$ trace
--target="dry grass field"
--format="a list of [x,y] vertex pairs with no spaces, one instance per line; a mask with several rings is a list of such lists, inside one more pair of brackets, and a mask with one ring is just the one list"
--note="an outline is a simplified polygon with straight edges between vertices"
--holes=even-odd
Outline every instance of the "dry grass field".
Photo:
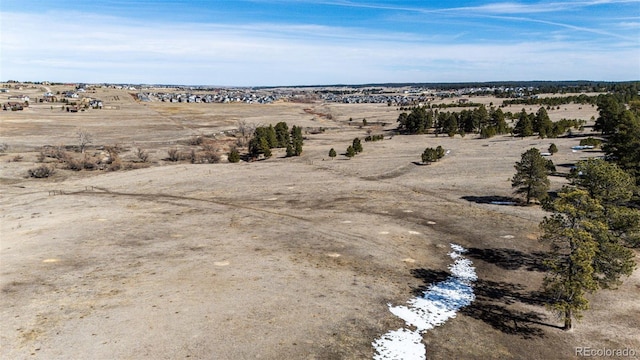
[[[601,155],[598,151],[571,151],[579,138],[538,139],[501,136],[483,140],[474,135],[450,137],[427,135],[389,137],[400,111],[385,104],[274,103],[270,105],[137,103],[125,90],[97,89],[95,95],[111,108],[68,113],[56,105],[36,103],[22,111],[0,111],[0,142],[10,146],[0,158],[0,359],[179,359],[372,359],[372,341],[389,330],[404,326],[388,309],[388,304],[401,305],[428,285],[446,278],[450,242],[466,247],[479,278],[475,285],[476,300],[445,324],[425,334],[428,359],[573,359],[576,347],[640,349],[640,273],[638,269],[617,291],[601,291],[591,297],[591,308],[569,333],[557,328],[562,322],[542,306],[538,292],[543,275],[539,268],[546,248],[537,241],[538,224],[545,214],[538,206],[503,206],[490,204],[491,199],[512,196],[510,178],[521,153],[534,146],[544,152],[553,141],[560,151],[551,158],[562,173],[578,160]],[[274,124],[281,121],[307,129],[302,157],[286,158],[281,148],[267,161],[208,164],[166,161],[168,148],[187,149],[193,136],[207,136],[225,149],[231,139],[222,132],[235,129],[239,120],[257,124]],[[103,146],[119,146],[121,159],[133,163],[136,147],[149,151],[149,163],[115,171],[72,171],[61,168],[49,179],[28,178],[27,170],[39,166],[38,154],[43,146],[77,145],[75,130],[84,127],[94,138],[86,153],[101,157]],[[589,119],[598,113],[592,106],[567,105],[549,112],[552,119],[569,118]],[[367,130],[387,134],[384,141],[363,142],[364,152],[349,160],[342,155],[353,138],[367,136]],[[425,166],[418,163],[423,149],[440,145],[450,152],[440,162]],[[551,176],[553,190],[561,188],[567,179]],[[363,118],[388,125],[358,126]],[[24,88],[21,92],[37,97],[44,90]],[[340,154],[332,161],[327,154],[332,147]],[[482,98],[473,100],[498,104],[500,99]]]

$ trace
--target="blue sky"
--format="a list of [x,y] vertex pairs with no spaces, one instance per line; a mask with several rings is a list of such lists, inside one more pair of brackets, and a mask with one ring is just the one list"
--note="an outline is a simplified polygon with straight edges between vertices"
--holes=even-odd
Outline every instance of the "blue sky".
[[450,82],[528,80],[592,80],[613,81],[640,80],[640,0],[531,1],[509,2],[465,1],[405,1],[381,0],[359,1],[336,0],[132,1],[3,0],[0,4],[0,80],[91,82],[249,86],[382,83],[387,82]]

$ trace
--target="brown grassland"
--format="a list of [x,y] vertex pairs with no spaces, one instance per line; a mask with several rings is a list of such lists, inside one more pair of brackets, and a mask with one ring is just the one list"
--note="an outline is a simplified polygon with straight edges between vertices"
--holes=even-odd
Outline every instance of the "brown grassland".
[[[572,152],[580,138],[539,139],[504,136],[482,139],[473,133],[466,136],[390,135],[400,111],[385,104],[280,103],[268,104],[176,104],[135,101],[125,90],[97,89],[95,95],[110,108],[72,113],[60,110],[60,104],[33,104],[23,111],[0,111],[0,142],[10,146],[0,157],[0,359],[48,358],[207,359],[370,359],[374,353],[371,342],[381,334],[404,325],[388,311],[388,304],[401,305],[424,287],[447,276],[449,243],[457,243],[467,248],[480,280],[475,284],[476,300],[444,325],[425,334],[428,359],[573,359],[576,347],[635,349],[640,354],[640,270],[636,270],[617,291],[601,291],[591,296],[591,308],[570,332],[560,330],[561,321],[543,306],[539,293],[542,277],[541,262],[547,248],[537,240],[538,224],[546,213],[537,206],[503,206],[490,204],[491,199],[511,198],[514,165],[524,151],[535,146],[544,152],[554,142],[560,151],[551,158],[560,172],[568,173],[571,163],[600,154],[599,150]],[[307,129],[302,157],[284,158],[284,149],[275,150],[272,159],[228,164],[224,155],[235,138],[222,132],[235,129],[239,120],[254,124],[275,124],[280,121]],[[54,158],[37,159],[43,146],[76,145],[76,128],[86,129],[94,138],[85,153],[94,159],[106,156],[102,146],[118,146],[121,170],[67,170]],[[223,154],[220,164],[202,164],[166,161],[168,149],[190,150],[189,140],[201,135]],[[570,104],[549,112],[552,120],[598,116],[595,107]],[[353,138],[366,136],[368,132],[387,135],[383,141],[363,142],[364,152],[349,160],[343,154]],[[439,162],[424,166],[418,163],[423,149],[440,145],[451,152]],[[57,167],[54,176],[44,179],[28,178],[27,171],[43,164]],[[567,183],[563,176],[551,176],[552,191]],[[149,153],[148,163],[135,158],[137,147]],[[21,90],[33,98],[42,94],[43,88]],[[473,100],[498,104],[501,100],[487,97]],[[339,153],[332,161],[327,154],[331,147]],[[388,123],[360,127],[363,117],[370,123]],[[523,107],[513,106],[504,110],[516,112]]]

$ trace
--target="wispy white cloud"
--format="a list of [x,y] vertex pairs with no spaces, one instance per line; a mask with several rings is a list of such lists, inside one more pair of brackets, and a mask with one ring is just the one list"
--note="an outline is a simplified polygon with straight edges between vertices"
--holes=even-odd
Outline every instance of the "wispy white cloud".
[[[307,0],[303,2],[325,5],[386,10],[405,11],[424,13],[471,12],[490,14],[525,14],[551,12],[566,11],[566,10],[600,5],[617,4],[640,3],[640,0],[603,0],[581,1],[545,2],[530,3],[512,2],[497,2],[474,6],[454,7],[429,7],[427,3],[421,6],[414,6],[398,5],[394,2],[359,2],[347,0]],[[279,2],[294,2],[294,0],[275,0]],[[273,2],[274,0],[261,0],[268,2]]]
[[612,29],[602,28],[595,25],[589,26],[585,25],[597,23],[601,14],[590,15],[591,20],[587,21],[583,18],[578,24],[551,20],[533,15],[554,14],[559,14],[565,17],[575,11],[596,6],[620,4],[640,4],[640,0],[599,0],[525,3],[519,2],[495,2],[475,6],[453,7],[429,7],[428,3],[422,6],[398,6],[393,3],[379,2],[356,2],[348,0],[309,0],[308,2],[326,5],[384,10],[413,13],[424,15],[459,16],[467,19],[474,18],[497,19],[508,21],[517,22],[535,23],[573,30],[579,33],[587,33],[596,34],[607,37],[632,40],[637,38],[637,34],[617,33]]
[[618,27],[626,29],[640,29],[640,21],[636,21],[638,22],[621,22],[617,24]]
[[69,13],[26,14],[14,13],[0,13],[3,35],[0,41],[2,55],[0,59],[1,79],[103,82],[125,82],[236,85],[269,85],[343,83],[566,79],[629,80],[640,78],[636,60],[639,52],[633,42],[619,42],[599,51],[593,43],[545,39],[538,41],[435,42],[422,35],[328,26],[275,24],[271,23],[230,25],[202,24],[169,24],[84,14],[72,14],[74,21],[68,21]]

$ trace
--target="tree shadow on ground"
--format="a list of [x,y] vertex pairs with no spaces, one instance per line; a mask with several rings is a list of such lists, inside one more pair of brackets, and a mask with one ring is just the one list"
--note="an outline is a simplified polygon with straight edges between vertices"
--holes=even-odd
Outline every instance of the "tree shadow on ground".
[[574,163],[558,163],[560,164],[555,164],[556,167],[571,168],[575,167],[576,164]]
[[[540,306],[545,304],[547,298],[543,293],[535,291],[526,291],[524,285],[478,279],[473,285],[476,298],[471,305],[461,309],[461,313],[481,321],[506,334],[516,335],[526,339],[537,337],[542,339],[545,335],[542,326],[557,328],[562,328],[557,326],[546,323],[544,314],[532,311],[523,311],[511,308],[508,306],[517,303]],[[421,296],[431,285],[445,280],[452,275],[444,271],[427,269],[412,269],[413,276],[423,281],[424,285],[419,286],[413,290],[414,295]]]
[[529,271],[537,271],[542,272],[547,270],[547,267],[543,264],[549,255],[544,252],[534,252],[529,254],[517,250],[505,248],[489,249],[473,248],[469,248],[465,255],[475,259],[481,260],[490,263],[507,270],[515,270],[523,268]]
[[495,195],[490,195],[488,196],[462,196],[461,199],[468,201],[477,203],[482,204],[507,205],[516,206],[520,206],[525,205],[521,199],[512,197]]

